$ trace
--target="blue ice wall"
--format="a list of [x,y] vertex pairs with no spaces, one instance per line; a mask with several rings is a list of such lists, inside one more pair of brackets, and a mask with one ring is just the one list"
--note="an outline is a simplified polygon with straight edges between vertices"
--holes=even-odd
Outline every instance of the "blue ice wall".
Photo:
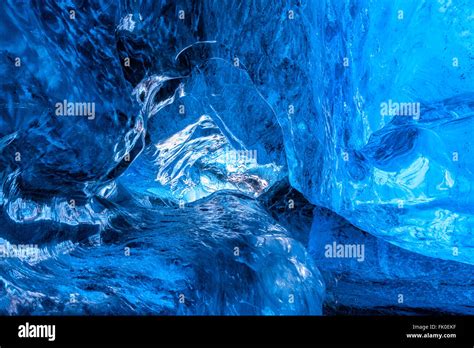
[[[425,255],[469,263],[473,263],[473,161],[471,131],[473,127],[473,42],[473,7],[470,1],[319,1],[308,3],[307,8],[298,12],[299,20],[314,23],[314,29],[301,55],[311,82],[303,87],[313,97],[294,99],[296,113],[284,116],[281,122],[285,137],[291,183],[313,203],[332,209],[360,228],[403,248]],[[289,46],[298,44],[288,41]]]
[[[472,265],[451,261],[435,259],[408,251],[358,229],[339,216],[323,208],[315,208],[313,224],[309,238],[308,249],[318,267],[322,272],[327,288],[327,313],[342,313],[352,315],[362,313],[376,315],[402,314],[406,315],[421,314],[425,315],[438,313],[455,314],[474,314],[472,306],[474,299],[474,286],[472,276]],[[328,257],[328,248],[335,245],[349,245],[362,252],[351,258]]]
[[[2,154],[1,159],[2,193],[13,201],[15,196],[49,201],[53,197],[79,200],[97,192],[96,187],[116,176],[121,169],[121,163],[126,152],[131,153],[132,159],[143,145],[143,129],[138,109],[132,102],[132,87],[126,83],[116,51],[114,33],[116,25],[113,15],[115,8],[110,2],[95,2],[78,10],[69,2],[12,1],[2,3],[1,24],[1,67],[2,73],[0,103],[2,112],[0,131]],[[63,103],[64,99],[69,102],[94,103],[94,113],[85,117],[55,117],[57,103]]]

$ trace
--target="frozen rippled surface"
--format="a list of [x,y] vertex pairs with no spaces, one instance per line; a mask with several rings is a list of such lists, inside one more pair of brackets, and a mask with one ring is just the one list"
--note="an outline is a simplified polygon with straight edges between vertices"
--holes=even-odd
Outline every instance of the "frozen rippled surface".
[[[133,197],[119,195],[114,218],[107,229],[98,234],[94,229],[78,231],[57,224],[52,230],[62,232],[47,243],[46,235],[42,239],[43,246],[35,259],[15,259],[1,262],[1,314],[138,314],[221,315],[320,314],[324,288],[320,274],[302,244],[292,239],[287,230],[270,218],[262,208],[248,197],[227,193],[219,193],[181,209],[177,206],[166,206],[158,200],[144,204],[131,204]],[[28,230],[45,233],[45,227],[28,226]]]
[[[220,314],[233,315],[370,314],[473,313],[474,236],[472,232],[474,199],[472,188],[474,164],[471,135],[473,124],[474,7],[470,0],[393,0],[389,1],[353,0],[276,1],[264,0],[166,0],[28,1],[4,0],[0,8],[0,314]],[[327,248],[332,245],[363,246],[364,255],[328,257]],[[73,104],[73,111],[58,111],[58,105]]]

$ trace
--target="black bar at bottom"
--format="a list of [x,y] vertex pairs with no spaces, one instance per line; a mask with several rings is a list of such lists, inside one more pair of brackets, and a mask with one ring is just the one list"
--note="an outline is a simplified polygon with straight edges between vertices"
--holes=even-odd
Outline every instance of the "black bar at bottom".
[[[37,317],[0,317],[0,346],[3,348],[18,344],[22,345],[93,344],[131,344],[135,346],[142,344],[242,344],[252,343],[261,344],[272,344],[276,343],[292,345],[299,344],[388,344],[433,345],[440,344],[452,346],[460,345],[474,347],[474,316],[422,317],[349,317],[345,316],[331,317],[146,317]],[[21,327],[25,336],[26,328],[47,336],[47,327],[31,329],[32,325],[55,325],[54,341],[50,337],[18,337]]]

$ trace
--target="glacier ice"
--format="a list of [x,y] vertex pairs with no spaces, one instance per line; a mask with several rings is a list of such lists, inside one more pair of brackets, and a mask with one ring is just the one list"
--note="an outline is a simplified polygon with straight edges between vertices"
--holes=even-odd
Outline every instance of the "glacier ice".
[[169,138],[147,147],[143,153],[118,180],[130,189],[141,193],[184,202],[190,202],[204,197],[219,190],[235,190],[254,196],[258,196],[268,188],[285,173],[282,167],[272,163],[264,165],[259,164],[256,150],[236,150],[209,115],[203,115],[196,122],[189,125]]
[[[326,312],[352,314],[433,314],[439,313],[454,314],[473,314],[474,289],[472,275],[473,270],[471,265],[449,260],[438,260],[402,249],[357,228],[341,217],[324,208],[316,207],[314,213],[314,219],[309,239],[308,249],[318,267],[321,271],[327,287]],[[326,257],[327,250],[334,245],[363,246],[363,261],[357,257],[349,258]]]
[[[0,314],[215,314],[232,315],[379,314],[472,313],[473,236],[472,217],[474,204],[472,139],[473,119],[473,42],[474,8],[470,1],[349,0],[281,1],[184,0],[67,2],[48,0],[30,3],[7,0],[0,3],[0,257]],[[324,250],[331,245],[363,245],[362,257],[328,257]],[[83,105],[93,105],[93,113],[76,115]],[[58,104],[76,106],[72,113],[57,110]]]
[[[22,262],[22,258],[11,258],[11,262],[0,261],[1,278],[0,313],[5,314],[134,314],[220,315],[320,314],[324,290],[321,276],[303,245],[292,238],[285,229],[264,213],[263,208],[250,198],[239,194],[217,193],[181,209],[177,206],[165,206],[161,204],[145,205],[134,203],[119,206],[109,228],[99,235],[91,231],[79,240],[71,233],[62,244],[41,247],[39,254],[40,262]],[[67,231],[64,226],[54,226],[56,231]],[[13,266],[15,271],[7,272]]]
[[[357,1],[320,1],[298,14],[317,26],[306,30],[311,37],[305,50],[300,52],[310,97],[294,98],[295,113],[286,115],[279,113],[286,144],[291,183],[313,203],[335,211],[360,228],[405,249],[425,255],[473,264],[473,218],[474,196],[472,192],[473,172],[472,140],[469,134],[473,127],[473,87],[472,12],[471,1],[421,1],[413,2],[400,0],[387,2]],[[299,44],[289,41],[275,47],[294,47]],[[386,115],[383,109],[386,103],[392,106]]]
[[[141,106],[143,118],[148,119],[147,134],[150,140],[142,155],[128,169],[119,180],[132,189],[136,189],[140,192],[187,202],[202,198],[217,190],[232,189],[258,196],[286,174],[286,159],[284,155],[282,134],[271,107],[260,94],[246,72],[220,60],[212,60],[202,64],[196,73],[179,84],[173,93],[164,100],[157,97],[168,79],[161,76],[154,76],[143,81],[136,87],[134,92]],[[232,99],[225,96],[233,95]]]
[[[1,168],[3,199],[29,198],[40,201],[48,200],[51,196],[80,201],[95,193],[101,185],[118,175],[122,169],[123,156],[116,155],[130,153],[132,158],[138,153],[142,146],[143,131],[139,131],[141,120],[131,95],[132,89],[126,82],[121,71],[120,63],[115,59],[114,38],[115,22],[101,13],[101,2],[82,9],[81,15],[71,21],[69,11],[62,11],[58,4],[52,2],[28,4],[24,3],[6,2],[2,4],[1,24],[2,52],[0,64],[2,74],[0,102],[2,113],[0,124]],[[56,104],[65,102],[96,103],[94,120],[83,117],[55,117]]]

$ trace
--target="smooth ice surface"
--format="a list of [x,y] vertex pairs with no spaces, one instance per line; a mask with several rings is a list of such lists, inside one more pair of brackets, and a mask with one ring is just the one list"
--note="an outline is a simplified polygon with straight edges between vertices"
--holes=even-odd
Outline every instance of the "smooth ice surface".
[[[286,143],[291,183],[313,203],[324,206],[342,215],[358,227],[403,248],[425,255],[474,264],[473,206],[474,196],[472,189],[474,164],[472,136],[473,122],[473,60],[474,9],[471,1],[326,1],[308,2],[305,9],[297,12],[302,21],[316,24],[305,30],[311,37],[295,59],[303,70],[310,98],[294,98],[295,112],[286,116],[281,122]],[[278,43],[284,47],[303,46],[302,42],[290,40]],[[386,111],[382,102],[392,106]],[[408,103],[416,103],[411,110]]]

